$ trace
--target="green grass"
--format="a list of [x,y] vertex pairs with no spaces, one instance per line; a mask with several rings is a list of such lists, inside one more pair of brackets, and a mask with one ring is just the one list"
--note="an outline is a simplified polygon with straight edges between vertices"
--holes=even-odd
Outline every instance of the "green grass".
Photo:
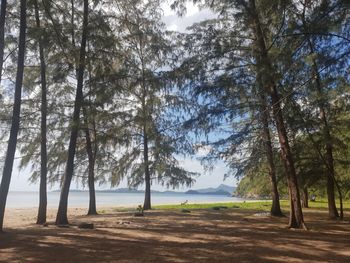
[[[158,210],[169,210],[186,209],[190,210],[201,209],[212,209],[219,206],[225,206],[229,208],[238,209],[244,209],[264,211],[269,211],[271,206],[271,201],[249,201],[245,202],[235,202],[219,203],[201,204],[197,204],[175,205],[176,204],[170,205],[162,205],[154,206],[153,209]],[[309,202],[309,207],[317,209],[327,209],[327,200],[319,200],[315,202]],[[289,201],[285,200],[281,200],[281,208],[285,210],[289,210]],[[344,204],[344,209],[350,210],[350,201],[346,201]],[[339,203],[338,206],[339,209]]]
[[[270,211],[271,205],[271,201],[249,201],[245,202],[235,202],[213,203],[190,204],[182,205],[178,204],[160,205],[153,206],[152,210],[180,210],[184,209],[188,210],[207,209],[215,209],[215,207],[226,207],[230,209],[257,210],[266,212]],[[309,207],[314,209],[327,210],[327,199],[320,199],[315,202],[309,201]],[[118,212],[132,212],[136,211],[136,206],[134,207],[122,207],[113,209],[113,211]],[[280,204],[283,210],[289,210],[289,200],[281,200]],[[348,199],[344,204],[344,211],[350,211],[350,202]],[[102,214],[106,211],[98,211]],[[339,203],[337,203],[337,207],[339,208]]]
[[[314,202],[309,201],[309,207],[312,208],[317,208],[322,209],[320,208],[327,209],[328,207],[328,203],[326,199],[321,199]],[[348,200],[344,201],[343,200],[343,204],[344,210],[349,210],[350,208],[350,201]],[[339,200],[337,203],[337,207],[339,210]]]
[[222,207],[220,206],[226,207],[230,209],[241,209],[260,210],[267,211],[269,210],[271,205],[271,201],[260,201],[258,202],[230,202],[222,203],[198,204],[174,205],[162,205],[154,206],[153,209],[158,210],[167,210],[186,209],[190,210],[201,209],[213,209],[216,207]]

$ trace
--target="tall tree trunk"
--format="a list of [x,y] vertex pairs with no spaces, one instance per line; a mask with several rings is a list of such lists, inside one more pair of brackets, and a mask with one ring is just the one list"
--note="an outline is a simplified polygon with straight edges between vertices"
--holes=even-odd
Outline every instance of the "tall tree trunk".
[[0,188],[0,232],[2,232],[3,226],[3,222],[7,197],[9,189],[11,178],[16,148],[17,143],[17,139],[20,123],[21,98],[23,77],[24,69],[25,51],[26,33],[26,29],[27,25],[26,20],[27,3],[26,0],[21,0],[20,3],[20,22],[19,45],[16,80],[15,89],[13,110],[12,121],[6,156]]
[[[88,176],[89,198],[89,206],[88,215],[97,215],[96,202],[95,179],[95,167],[97,152],[96,130],[96,126],[95,115],[92,113],[91,115],[87,113],[86,107],[83,107],[83,111],[84,117],[85,127],[86,149],[88,157]],[[91,93],[91,60],[88,66],[89,90],[90,95]],[[90,122],[88,117],[91,116],[92,124],[93,130],[92,128],[94,138],[94,142],[92,142],[91,135],[89,127]],[[90,46],[87,42],[88,54],[90,51]],[[74,39],[74,29],[72,37]],[[72,6],[74,6],[73,1],[72,2]],[[90,98],[88,102],[91,102]]]
[[[306,133],[307,131],[308,136],[314,147],[314,148],[321,159],[326,166],[326,167],[328,170],[330,169],[328,165],[328,163],[321,151],[321,150],[318,145],[318,143],[314,140],[312,135],[308,128],[306,128]],[[343,194],[342,194],[340,186],[335,177],[333,177],[333,182],[335,185],[337,189],[339,197],[340,205],[340,214],[339,218],[342,219],[343,219],[344,215],[343,206]]]
[[6,14],[7,0],[1,0],[0,20],[0,83],[1,83],[3,68],[4,57],[5,39],[5,20]]
[[308,189],[305,185],[303,188],[302,195],[302,204],[303,208],[309,208],[308,198],[309,199],[308,193]]
[[[280,202],[278,190],[277,185],[276,172],[273,155],[273,151],[270,132],[269,125],[269,114],[266,102],[266,98],[261,89],[258,91],[261,92],[260,102],[261,100],[261,120],[263,127],[263,135],[265,144],[265,148],[270,179],[271,185],[272,200],[271,213],[272,216],[283,216],[280,206]],[[259,76],[258,81],[261,82],[261,78]]]
[[[320,117],[323,123],[323,137],[325,142],[326,150],[326,155],[325,159],[327,168],[327,187],[328,209],[330,219],[335,219],[339,217],[339,215],[336,207],[335,196],[335,186],[334,182],[335,174],[334,166],[333,149],[332,140],[330,130],[330,128],[328,124],[326,112],[324,102],[324,95],[321,83],[321,77],[319,73],[317,63],[315,59],[313,59],[313,63],[312,67],[313,69],[313,73],[316,77],[315,80],[317,91],[318,96],[320,97],[318,104],[319,109]],[[314,54],[312,42],[308,39],[309,46],[312,54]]]
[[89,198],[89,206],[88,215],[97,215],[96,204],[95,183],[95,171],[94,173],[95,165],[95,154],[93,151],[92,143],[89,128],[88,116],[85,108],[83,106],[84,121],[84,125],[85,125],[84,129],[86,142],[86,149],[88,157],[88,176]]
[[148,137],[147,132],[145,126],[144,129],[144,156],[145,182],[145,197],[143,209],[146,210],[152,209],[151,208],[151,185],[150,178],[149,161],[148,142]]
[[293,159],[284,122],[280,101],[274,78],[274,72],[272,64],[269,58],[261,25],[258,13],[257,12],[255,4],[255,0],[249,0],[250,6],[246,9],[251,15],[253,22],[253,28],[256,38],[255,42],[257,50],[256,58],[259,69],[263,71],[263,83],[267,92],[271,98],[271,104],[280,144],[282,160],[286,171],[290,200],[290,207],[289,228],[306,228],[304,222],[300,199],[300,196],[297,178]]
[[328,163],[327,176],[327,192],[328,206],[329,218],[334,219],[338,218],[339,214],[337,210],[335,199],[335,187],[334,180],[335,176],[334,169],[333,152],[332,150],[333,146],[332,146],[330,141],[326,141],[326,159]]
[[80,111],[83,101],[83,91],[85,64],[87,35],[88,25],[88,0],[84,0],[83,24],[82,37],[80,49],[80,55],[78,71],[77,78],[77,87],[75,100],[74,107],[73,120],[71,130],[70,141],[68,151],[68,155],[65,172],[63,184],[61,191],[60,200],[57,214],[56,219],[56,224],[61,225],[68,224],[67,211],[69,190],[74,170],[74,160],[76,149],[76,142],[77,140],[80,121]]
[[[47,204],[47,138],[46,134],[47,130],[47,94],[46,71],[46,66],[44,52],[43,42],[40,36],[39,43],[40,69],[41,79],[41,166],[39,198],[39,206],[37,220],[37,224],[43,224],[46,222]],[[41,27],[40,22],[38,2],[37,0],[34,1],[35,11],[36,26],[39,30]]]
[[140,57],[142,73],[142,81],[141,85],[142,89],[142,99],[143,121],[144,122],[143,127],[143,138],[144,162],[145,184],[145,196],[143,208],[145,210],[151,209],[151,184],[149,164],[149,157],[148,138],[148,134],[147,123],[149,119],[148,109],[146,101],[148,95],[146,83],[146,74],[144,60],[144,56],[143,52],[144,44],[142,34],[139,35]]
[[[318,98],[318,105],[320,117],[323,124],[323,137],[325,142],[326,150],[326,155],[325,159],[327,168],[327,191],[329,218],[334,219],[339,218],[339,215],[336,207],[335,196],[335,183],[334,185],[335,177],[333,150],[332,139],[331,137],[330,128],[328,124],[324,100],[324,93],[322,87],[321,81],[321,77],[319,73],[318,66],[315,58],[313,56],[312,63],[312,72],[315,77],[315,82]],[[307,6],[305,2],[302,16],[302,20],[304,29],[307,34],[308,30],[307,23],[305,19],[305,14]],[[310,55],[315,55],[314,46],[308,34],[306,36],[308,45],[310,50]]]
[[291,204],[290,205],[290,209],[289,228],[305,228],[302,210],[301,206],[299,189],[297,179],[294,162],[290,148],[286,129],[284,123],[281,106],[280,105],[279,98],[275,85],[271,89],[271,94],[270,94],[272,102],[274,116],[276,123],[281,150],[282,158],[287,176],[288,185],[290,197]]
[[337,188],[339,197],[340,207],[340,219],[342,220],[344,219],[344,215],[343,200],[343,195],[340,188],[339,184],[336,179],[335,181],[334,179],[334,182]]

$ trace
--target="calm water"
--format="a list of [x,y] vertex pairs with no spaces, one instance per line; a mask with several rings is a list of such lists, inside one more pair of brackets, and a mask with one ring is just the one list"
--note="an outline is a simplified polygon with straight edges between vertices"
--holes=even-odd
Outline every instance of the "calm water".
[[[216,195],[197,195],[170,193],[153,193],[151,197],[152,204],[180,204],[188,199],[188,203],[221,202],[243,201],[244,199],[232,197]],[[104,206],[133,206],[143,204],[144,197],[144,193],[112,193],[96,192],[97,206],[103,207]],[[36,192],[10,192],[7,201],[7,207],[16,208],[23,208],[36,207],[38,206],[39,194]],[[71,192],[69,195],[69,207],[88,207],[88,192]],[[60,192],[48,192],[48,207],[58,207]]]

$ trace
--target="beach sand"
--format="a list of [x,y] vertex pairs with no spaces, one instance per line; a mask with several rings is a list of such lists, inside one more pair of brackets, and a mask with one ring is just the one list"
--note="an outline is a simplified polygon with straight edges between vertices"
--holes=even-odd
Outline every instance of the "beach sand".
[[[309,231],[286,229],[288,218],[272,218],[263,214],[256,216],[257,211],[232,209],[220,210],[194,210],[189,213],[183,213],[177,210],[166,211],[159,210],[146,212],[144,217],[134,217],[132,212],[116,212],[111,208],[100,209],[105,213],[97,216],[85,216],[86,210],[78,208],[69,209],[69,218],[72,226],[68,228],[59,228],[53,225],[56,211],[49,208],[48,215],[49,226],[35,226],[36,209],[7,209],[5,220],[5,233],[0,234],[0,262],[154,262],[309,262],[350,262],[350,225],[349,221],[340,222],[327,220],[327,213],[309,209],[305,211],[305,217]],[[95,229],[79,229],[76,225],[82,222],[94,223]]]

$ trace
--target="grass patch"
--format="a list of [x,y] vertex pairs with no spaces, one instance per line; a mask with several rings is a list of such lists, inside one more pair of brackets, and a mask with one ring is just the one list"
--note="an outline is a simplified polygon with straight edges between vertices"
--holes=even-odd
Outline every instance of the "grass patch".
[[[206,209],[215,210],[221,210],[225,208],[230,209],[256,210],[263,212],[269,212],[271,207],[272,201],[270,200],[258,201],[234,202],[212,203],[189,204],[183,205],[179,204],[157,205],[153,206],[152,210],[181,210],[179,211],[188,210]],[[314,202],[309,201],[309,207],[313,209],[327,210],[328,208],[327,199],[320,199]],[[136,205],[135,207],[118,207],[113,209],[113,212],[135,212],[137,209]],[[289,200],[280,200],[281,210],[288,211],[289,209]],[[350,211],[350,201],[348,200],[343,203],[344,207],[344,211]],[[102,210],[98,212],[103,215],[106,211]],[[337,206],[339,210],[339,202],[337,202]]]
[[197,204],[193,204],[179,205],[175,204],[169,205],[162,205],[154,206],[153,209],[158,210],[171,210],[186,209],[190,210],[203,209],[214,209],[226,207],[229,209],[231,208],[240,209],[261,210],[265,211],[269,211],[271,205],[271,201],[259,201],[255,202],[229,202],[223,203]]
[[[246,202],[237,202],[215,203],[191,204],[181,205],[177,204],[165,205],[161,205],[153,206],[153,210],[179,210],[186,209],[190,210],[203,209],[214,209],[214,210],[218,207],[226,207],[229,209],[242,209],[253,210],[266,211],[266,212],[270,211],[272,201],[248,201]],[[326,200],[322,199],[314,202],[309,201],[309,208],[319,209],[323,210],[329,208]],[[282,210],[289,210],[289,200],[281,200],[280,203]],[[350,210],[350,201],[343,202],[344,210]],[[339,204],[337,206],[339,209]]]
[[[309,201],[309,207],[312,208],[328,209],[328,203],[326,199],[320,199],[318,200],[314,201],[316,202]],[[343,201],[343,204],[344,210],[350,210],[350,200],[345,200],[347,201]],[[340,206],[338,200],[336,203],[338,210]]]

